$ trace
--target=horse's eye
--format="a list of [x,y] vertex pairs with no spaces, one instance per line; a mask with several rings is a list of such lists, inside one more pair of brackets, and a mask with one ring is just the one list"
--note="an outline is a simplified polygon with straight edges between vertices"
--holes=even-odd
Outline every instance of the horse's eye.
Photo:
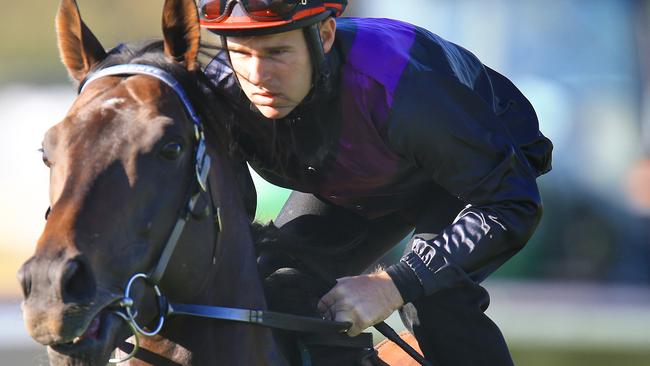
[[42,153],[42,160],[45,165],[49,168],[53,165],[52,164],[48,159],[43,148],[38,149],[38,151]]
[[183,151],[183,146],[181,143],[177,142],[171,142],[164,145],[160,152],[160,155],[165,159],[170,160],[174,160],[178,158],[181,154]]

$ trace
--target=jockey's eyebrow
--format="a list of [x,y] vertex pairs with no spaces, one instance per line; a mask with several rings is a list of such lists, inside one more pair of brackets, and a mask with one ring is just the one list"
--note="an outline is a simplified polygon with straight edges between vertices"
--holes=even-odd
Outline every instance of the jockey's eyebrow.
[[294,48],[290,45],[280,45],[276,46],[268,47],[263,48],[263,51],[267,53],[282,51],[287,51],[292,49]]
[[[269,45],[261,47],[259,52],[263,55],[272,54],[280,52],[289,51],[295,48],[292,44],[279,44],[277,45]],[[233,44],[229,43],[228,47],[228,51],[235,53],[249,55],[253,53],[252,47],[249,47],[244,44]]]

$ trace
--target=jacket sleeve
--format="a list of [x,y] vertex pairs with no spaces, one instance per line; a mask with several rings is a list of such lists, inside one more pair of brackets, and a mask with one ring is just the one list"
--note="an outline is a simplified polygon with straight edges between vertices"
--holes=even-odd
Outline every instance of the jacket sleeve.
[[[425,169],[435,182],[467,204],[452,224],[432,239],[416,234],[412,241],[412,251],[388,271],[407,302],[468,280],[479,282],[525,245],[541,219],[542,205],[536,182],[536,172],[512,139],[505,125],[494,112],[490,104],[471,89],[452,78],[431,76],[415,79],[406,91],[396,97],[393,112],[387,133],[389,143],[395,151],[419,169]],[[427,97],[419,96],[423,91],[427,91]]]

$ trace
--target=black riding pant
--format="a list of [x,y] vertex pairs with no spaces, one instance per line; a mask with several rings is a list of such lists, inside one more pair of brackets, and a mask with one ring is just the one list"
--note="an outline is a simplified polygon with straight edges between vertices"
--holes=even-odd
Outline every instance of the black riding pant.
[[[415,234],[433,236],[449,225],[464,206],[461,202],[448,195],[437,195],[424,202],[420,210],[394,213],[373,219],[367,219],[351,211],[329,204],[310,194],[293,191],[274,223],[282,231],[303,237],[313,237],[322,246],[330,246],[334,249],[355,238],[362,238],[339,255],[319,257],[319,262],[329,273],[337,278],[345,276],[357,275],[363,272],[414,230]],[[427,359],[440,366],[488,365],[497,366],[513,364],[505,340],[499,329],[484,313],[489,303],[487,290],[470,281],[458,287],[445,289],[405,305],[400,312],[403,322],[414,335]],[[411,245],[407,245],[406,250],[410,250]]]

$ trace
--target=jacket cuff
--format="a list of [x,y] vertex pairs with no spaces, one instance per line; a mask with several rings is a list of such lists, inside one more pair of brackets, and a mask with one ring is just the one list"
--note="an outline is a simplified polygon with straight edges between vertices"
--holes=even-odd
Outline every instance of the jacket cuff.
[[421,285],[423,289],[423,295],[429,295],[435,291],[435,286],[436,282],[434,274],[426,265],[420,257],[414,252],[410,252],[401,258],[400,262],[406,264],[411,270],[415,275]]
[[[428,268],[422,259],[414,252],[410,252],[402,258],[398,264],[390,267],[387,271],[395,283],[403,298],[405,303],[414,301],[444,289],[474,284],[470,277],[461,268],[454,264],[446,262],[437,269]],[[391,268],[405,269],[404,273],[411,272],[410,276],[405,274],[393,277]],[[419,291],[414,290],[414,281],[417,281]],[[399,280],[404,283],[398,284]],[[398,278],[396,282],[395,278]]]
[[390,276],[393,282],[397,288],[405,304],[413,301],[423,296],[424,290],[419,279],[410,267],[404,262],[401,261],[392,265],[386,269],[386,273]]

